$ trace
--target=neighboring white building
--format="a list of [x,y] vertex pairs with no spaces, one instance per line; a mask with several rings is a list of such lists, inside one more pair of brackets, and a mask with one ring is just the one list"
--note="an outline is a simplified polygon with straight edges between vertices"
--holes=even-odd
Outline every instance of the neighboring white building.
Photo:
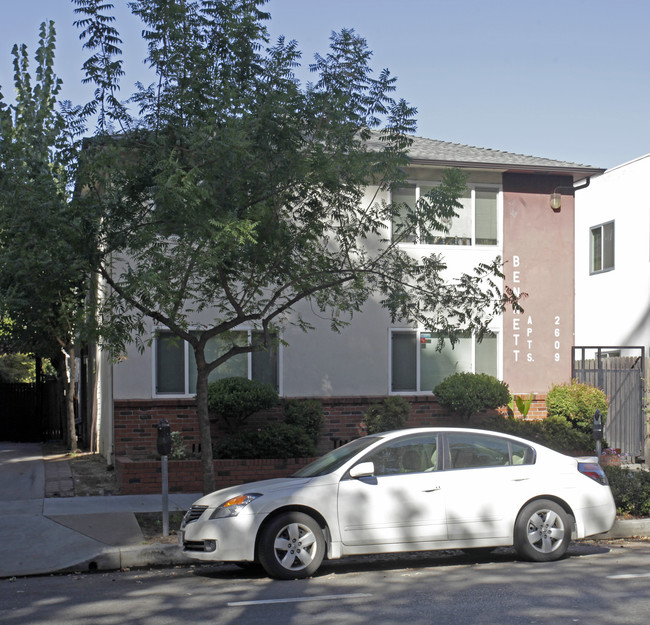
[[650,198],[647,192],[647,184],[650,179],[650,154],[606,171],[603,175],[593,178],[589,187],[576,194],[576,240],[575,244],[576,262],[576,317],[575,346],[642,346],[650,350]]

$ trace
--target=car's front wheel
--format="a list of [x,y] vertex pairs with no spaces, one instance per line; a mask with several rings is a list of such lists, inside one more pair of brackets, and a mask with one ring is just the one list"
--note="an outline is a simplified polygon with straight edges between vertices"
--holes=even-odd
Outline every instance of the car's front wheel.
[[261,533],[258,551],[260,562],[269,576],[279,579],[301,579],[313,575],[320,565],[325,555],[325,540],[319,524],[310,516],[301,512],[285,512],[271,520]]
[[559,559],[565,554],[571,539],[571,526],[570,517],[561,506],[551,500],[536,500],[526,505],[520,513],[515,525],[514,540],[517,553],[524,559],[534,561],[550,561]]

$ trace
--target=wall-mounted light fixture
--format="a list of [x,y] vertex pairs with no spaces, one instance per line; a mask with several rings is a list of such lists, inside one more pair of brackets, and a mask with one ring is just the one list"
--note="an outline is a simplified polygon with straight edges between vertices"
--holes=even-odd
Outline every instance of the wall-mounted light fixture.
[[590,182],[590,177],[587,177],[582,185],[578,186],[560,186],[556,187],[550,197],[550,206],[554,212],[560,212],[561,208],[561,191],[572,193],[577,190],[583,189],[589,186]]

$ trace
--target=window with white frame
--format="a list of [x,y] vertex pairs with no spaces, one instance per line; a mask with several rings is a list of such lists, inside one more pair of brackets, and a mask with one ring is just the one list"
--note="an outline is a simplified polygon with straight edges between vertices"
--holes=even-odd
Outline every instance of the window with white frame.
[[[196,393],[197,369],[192,348],[189,344],[167,331],[159,331],[155,339],[155,395],[187,395]],[[226,377],[244,377],[268,383],[278,390],[278,352],[276,348],[236,355],[212,371],[209,377],[209,382]],[[233,340],[238,344],[244,345],[261,341],[261,333],[254,331],[238,331],[229,333],[228,340],[218,336],[209,340],[206,346],[206,360],[212,361],[231,347]]]
[[498,372],[498,347],[496,334],[485,335],[480,342],[473,336],[469,334],[462,335],[452,349],[449,341],[445,341],[442,351],[438,349],[438,336],[425,331],[396,329],[391,331],[391,392],[396,393],[430,392],[445,378],[457,372],[466,372],[485,373],[496,377]]
[[[449,220],[449,232],[432,232],[426,237],[416,233],[409,234],[402,241],[406,243],[416,243],[436,245],[479,245],[496,246],[498,242],[498,207],[499,189],[495,187],[475,185],[468,187],[465,194],[458,199],[463,208],[457,209],[458,215]],[[392,190],[391,201],[402,205],[399,214],[392,220],[392,238],[397,237],[407,221],[409,212],[420,198],[432,189],[433,185],[409,184]]]
[[612,221],[590,228],[590,274],[598,273],[614,269],[614,221]]

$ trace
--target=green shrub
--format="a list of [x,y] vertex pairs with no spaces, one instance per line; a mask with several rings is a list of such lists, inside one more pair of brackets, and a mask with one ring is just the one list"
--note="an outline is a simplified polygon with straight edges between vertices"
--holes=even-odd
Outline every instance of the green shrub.
[[224,421],[229,432],[233,433],[239,430],[248,417],[256,412],[273,407],[278,401],[278,394],[271,385],[241,377],[230,377],[221,379],[208,384],[208,405],[210,412],[214,413]]
[[614,466],[603,467],[608,479],[619,515],[628,515],[640,517],[650,517],[650,472],[642,469],[631,470],[629,467]]
[[607,414],[608,405],[606,393],[597,388],[574,380],[569,384],[554,385],[549,391],[546,400],[547,411],[549,416],[557,416],[565,419],[580,431],[591,435],[594,415],[596,410],[600,411],[604,424]]
[[389,431],[403,428],[407,422],[410,411],[410,404],[404,398],[397,396],[388,397],[381,402],[370,407],[364,416],[364,420],[367,427],[368,434],[373,434],[385,431]]
[[564,419],[556,417],[548,417],[542,420],[525,420],[495,416],[487,418],[481,425],[482,428],[494,431],[511,434],[543,445],[561,453],[572,455],[589,454],[595,453],[595,443],[591,436],[575,429]]
[[305,431],[312,441],[317,444],[320,436],[320,432],[323,424],[323,410],[321,402],[317,400],[287,400],[284,404],[284,422],[290,425],[294,425]]
[[316,455],[315,444],[308,434],[298,426],[285,423],[268,424],[260,429],[241,431],[227,437],[215,445],[213,454],[215,458],[225,459],[240,458],[254,459],[265,458],[296,458],[311,457]]
[[490,375],[460,372],[449,376],[436,386],[433,392],[441,406],[458,414],[465,420],[482,410],[493,409],[508,405],[510,401],[510,393],[507,384]]
[[182,460],[187,457],[183,440],[182,433],[178,431],[172,431],[171,434],[171,449],[169,455],[169,459]]

